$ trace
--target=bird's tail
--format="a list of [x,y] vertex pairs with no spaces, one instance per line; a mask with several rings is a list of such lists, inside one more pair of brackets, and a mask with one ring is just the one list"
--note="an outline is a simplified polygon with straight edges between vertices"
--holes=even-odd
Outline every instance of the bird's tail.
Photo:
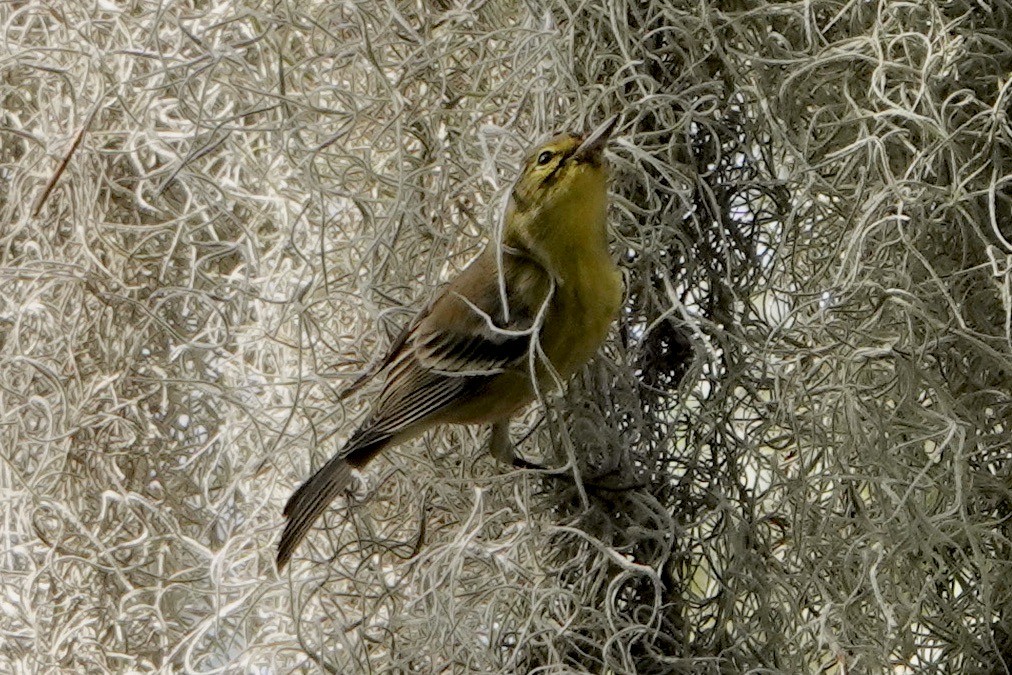
[[283,513],[288,519],[279,543],[276,563],[279,571],[283,570],[297,547],[305,537],[312,525],[329,505],[350,482],[352,468],[362,467],[391,441],[391,435],[378,435],[365,432],[355,434],[341,451],[333,457],[295,491],[285,505]]

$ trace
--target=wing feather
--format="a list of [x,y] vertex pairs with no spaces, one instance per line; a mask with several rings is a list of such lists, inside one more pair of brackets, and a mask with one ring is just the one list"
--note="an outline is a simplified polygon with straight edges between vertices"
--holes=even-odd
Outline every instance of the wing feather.
[[414,321],[384,360],[384,387],[362,429],[393,436],[407,431],[413,425],[422,423],[506,370],[515,367],[525,368],[536,315],[547,294],[548,278],[540,266],[519,257],[508,268],[506,282],[512,299],[508,314],[503,309],[496,279],[497,267],[490,248],[461,274],[453,288],[444,289]]

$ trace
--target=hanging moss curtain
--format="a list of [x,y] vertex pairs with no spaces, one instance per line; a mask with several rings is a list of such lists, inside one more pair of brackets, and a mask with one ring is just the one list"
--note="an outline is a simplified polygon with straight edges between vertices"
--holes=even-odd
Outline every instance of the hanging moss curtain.
[[[706,2],[607,0],[540,2],[217,1],[52,3],[17,0],[0,6],[0,662],[19,672],[744,673],[1007,673],[1012,666],[1010,563],[1012,376],[1012,46],[1009,2]],[[511,428],[521,453],[559,472],[513,471],[488,457],[484,429],[448,428],[384,453],[323,519],[282,577],[272,565],[284,501],[297,484],[338,448],[368,405],[368,392],[340,403],[338,393],[380,354],[417,306],[489,241],[523,149],[552,132],[587,128],[617,112],[623,121],[611,149],[613,250],[626,275],[626,306],[605,348],[562,394],[526,411]]]

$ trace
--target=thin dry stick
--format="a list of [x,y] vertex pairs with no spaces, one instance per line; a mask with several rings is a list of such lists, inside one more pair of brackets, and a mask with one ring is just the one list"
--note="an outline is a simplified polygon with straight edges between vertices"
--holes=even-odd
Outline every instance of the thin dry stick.
[[37,217],[52,191],[67,167],[71,159],[79,146],[90,126],[99,108],[99,104],[95,104],[85,121],[74,137],[72,143],[53,173],[38,198],[31,212],[33,217]]

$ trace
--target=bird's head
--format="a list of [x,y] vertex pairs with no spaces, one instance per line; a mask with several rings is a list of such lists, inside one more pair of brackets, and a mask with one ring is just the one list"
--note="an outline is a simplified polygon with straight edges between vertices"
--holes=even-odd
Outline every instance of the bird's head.
[[523,219],[536,218],[538,214],[557,206],[560,202],[598,197],[586,192],[601,192],[603,197],[607,170],[603,155],[604,149],[619,119],[616,115],[588,134],[565,133],[554,137],[534,149],[526,158],[519,178],[512,191],[512,207],[516,215]]

